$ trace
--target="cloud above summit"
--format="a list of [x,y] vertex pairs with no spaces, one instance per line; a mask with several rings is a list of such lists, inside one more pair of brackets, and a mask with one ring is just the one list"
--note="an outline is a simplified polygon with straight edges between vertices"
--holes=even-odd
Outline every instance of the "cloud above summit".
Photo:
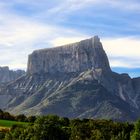
[[140,4],[139,0],[103,0],[105,1],[97,0],[51,0],[53,1],[45,0],[36,1],[32,0],[0,0],[0,66],[9,65],[12,69],[19,68],[26,69],[27,58],[29,53],[36,49],[45,48],[72,42],[78,41],[85,38],[91,37],[98,34],[108,55],[112,67],[119,67],[131,69],[139,69],[140,67]]

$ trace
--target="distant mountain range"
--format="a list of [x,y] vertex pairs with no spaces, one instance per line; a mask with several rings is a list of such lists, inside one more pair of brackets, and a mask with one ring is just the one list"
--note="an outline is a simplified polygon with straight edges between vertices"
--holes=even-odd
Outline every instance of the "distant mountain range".
[[56,114],[62,116],[73,118],[101,118],[117,120],[126,121],[124,120],[131,121],[136,120],[140,115],[140,78],[133,78],[132,80],[128,74],[118,74],[112,71],[109,65],[108,59],[98,36],[95,36],[92,38],[80,41],[75,43],[57,47],[47,49],[37,50],[29,55],[27,73],[21,77],[5,85],[0,88],[0,108],[11,112],[15,114],[37,115],[52,114]]

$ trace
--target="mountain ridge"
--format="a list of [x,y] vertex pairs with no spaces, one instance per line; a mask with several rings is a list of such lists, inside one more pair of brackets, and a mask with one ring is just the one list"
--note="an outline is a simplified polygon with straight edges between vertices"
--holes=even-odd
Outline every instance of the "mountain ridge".
[[33,115],[56,114],[62,116],[74,118],[104,118],[125,121],[125,120],[129,121],[136,120],[140,114],[140,78],[136,78],[132,79],[129,75],[125,74],[118,74],[112,71],[111,70],[107,56],[97,35],[95,37],[88,39],[84,40],[80,42],[66,45],[66,47],[61,47],[36,51],[29,55],[27,73],[20,78],[5,86],[0,88],[0,108],[4,109],[12,113],[19,114]]

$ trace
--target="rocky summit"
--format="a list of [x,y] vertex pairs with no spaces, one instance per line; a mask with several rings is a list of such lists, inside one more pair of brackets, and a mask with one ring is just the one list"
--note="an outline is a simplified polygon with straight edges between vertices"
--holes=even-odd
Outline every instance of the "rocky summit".
[[28,68],[27,73],[32,74],[39,73],[49,73],[53,74],[58,73],[73,73],[77,72],[79,73],[85,71],[89,69],[96,69],[100,68],[106,70],[110,70],[109,63],[106,55],[103,49],[99,39],[98,36],[93,37],[93,38],[81,41],[80,42],[67,45],[53,48],[40,50],[34,51],[30,56],[29,54]]
[[57,47],[39,50],[34,51],[33,53],[29,55],[27,73],[21,77],[10,83],[0,88],[0,108],[9,111],[14,114],[38,115],[51,114],[55,114],[66,117],[75,118],[100,118],[117,120],[126,121],[132,121],[137,119],[140,115],[140,78],[132,78],[127,74],[118,74],[112,71],[109,65],[108,59],[98,36],[88,39],[75,43]]

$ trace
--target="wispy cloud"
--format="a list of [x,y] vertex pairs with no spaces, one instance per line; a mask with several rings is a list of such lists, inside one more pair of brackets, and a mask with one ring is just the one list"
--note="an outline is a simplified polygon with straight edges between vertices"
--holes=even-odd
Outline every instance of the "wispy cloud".
[[140,13],[140,5],[139,0],[132,0],[134,1],[130,0],[116,0],[118,1],[114,0],[108,0],[108,3],[112,6],[122,10],[127,10],[127,12],[132,12],[130,11],[138,12],[139,11]]
[[1,0],[0,3],[0,65],[8,65],[12,68],[26,68],[27,58],[29,53],[36,49],[44,48],[54,46],[65,44],[81,40],[82,39],[90,37],[96,34],[100,35],[103,43],[104,48],[108,54],[110,62],[112,67],[122,67],[133,68],[140,67],[140,29],[139,31],[140,24],[140,20],[139,16],[140,10],[140,2],[137,0],[103,0],[55,0],[51,1],[47,0],[42,0],[38,1],[32,0]]
[[28,18],[22,17],[19,16],[9,12],[10,11],[2,11],[1,9],[1,15],[0,20],[2,21],[0,27],[0,64],[1,66],[8,65],[13,69],[18,68],[26,69],[28,54],[32,52],[33,50],[52,46],[52,41],[54,38],[66,36],[82,36],[82,34],[78,33],[73,30],[72,30],[57,26],[45,24]]

